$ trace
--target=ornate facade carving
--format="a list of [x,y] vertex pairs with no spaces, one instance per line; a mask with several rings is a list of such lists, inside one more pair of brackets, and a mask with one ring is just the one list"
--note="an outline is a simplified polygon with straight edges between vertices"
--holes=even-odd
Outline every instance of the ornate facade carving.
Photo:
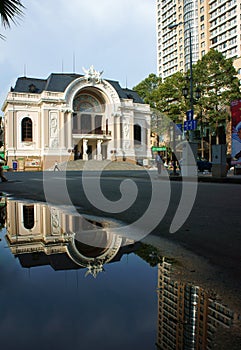
[[58,139],[59,137],[59,124],[58,119],[57,112],[50,112],[49,115],[49,136],[50,134],[49,143],[51,148],[55,149],[58,147],[59,143]]

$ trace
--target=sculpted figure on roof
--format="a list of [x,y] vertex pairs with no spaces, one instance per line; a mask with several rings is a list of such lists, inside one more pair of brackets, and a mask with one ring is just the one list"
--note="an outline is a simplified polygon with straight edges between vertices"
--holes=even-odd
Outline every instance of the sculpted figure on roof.
[[91,66],[88,70],[83,67],[83,70],[85,74],[85,79],[89,81],[87,82],[91,82],[95,84],[96,83],[100,83],[102,80],[101,76],[103,73],[103,71],[99,72],[95,70],[93,65],[91,65]]

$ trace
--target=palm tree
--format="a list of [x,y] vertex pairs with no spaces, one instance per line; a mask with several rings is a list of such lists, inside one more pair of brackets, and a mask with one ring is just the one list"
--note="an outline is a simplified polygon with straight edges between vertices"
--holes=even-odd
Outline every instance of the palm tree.
[[[17,17],[21,17],[23,14],[24,5],[22,4],[20,0],[1,0],[0,3],[0,13],[2,25],[6,28],[10,28],[10,24],[12,21],[15,25],[17,23],[16,20]],[[4,39],[4,36],[0,34],[0,38]]]

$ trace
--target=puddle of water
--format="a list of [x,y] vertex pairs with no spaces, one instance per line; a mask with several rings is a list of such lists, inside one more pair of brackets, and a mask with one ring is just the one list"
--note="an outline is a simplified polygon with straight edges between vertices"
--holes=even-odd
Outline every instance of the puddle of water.
[[[44,203],[24,201],[2,197],[0,204],[1,239],[0,244],[0,302],[1,308],[0,331],[1,343],[4,349],[51,349],[80,348],[84,350],[101,349],[144,349],[239,349],[241,345],[238,335],[234,340],[232,330],[239,323],[240,315],[216,298],[213,291],[204,289],[195,284],[175,279],[172,274],[173,267],[177,268],[178,262],[162,256],[160,250],[154,246],[141,243],[112,233],[111,229],[117,223],[91,217],[77,216],[65,207],[48,206]],[[233,347],[228,346],[232,340]]]

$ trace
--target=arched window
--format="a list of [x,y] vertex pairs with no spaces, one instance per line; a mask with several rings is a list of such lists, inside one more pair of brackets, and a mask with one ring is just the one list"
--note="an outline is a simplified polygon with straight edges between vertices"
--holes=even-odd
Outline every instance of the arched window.
[[105,108],[104,101],[99,95],[98,97],[93,94],[87,92],[85,93],[81,93],[74,98],[73,105],[73,111],[74,109],[73,118],[73,133],[82,134],[103,134],[102,125],[102,119],[104,114]]
[[23,208],[23,223],[25,228],[28,229],[32,229],[34,226],[34,205],[24,205]]
[[101,134],[102,132],[102,115],[95,115],[95,129],[94,133],[97,134]]
[[21,126],[22,136],[22,141],[32,141],[32,120],[28,117],[24,117],[26,118],[23,118]]
[[73,102],[73,108],[75,112],[81,112],[96,113],[100,113],[104,112],[104,105],[102,105],[98,99],[88,94],[81,94],[77,96],[76,96]]
[[141,138],[141,126],[137,124],[135,124],[134,127],[134,144],[136,145],[141,144],[142,139]]
[[81,117],[81,133],[85,134],[92,133],[91,119],[91,115],[89,114],[82,114]]

